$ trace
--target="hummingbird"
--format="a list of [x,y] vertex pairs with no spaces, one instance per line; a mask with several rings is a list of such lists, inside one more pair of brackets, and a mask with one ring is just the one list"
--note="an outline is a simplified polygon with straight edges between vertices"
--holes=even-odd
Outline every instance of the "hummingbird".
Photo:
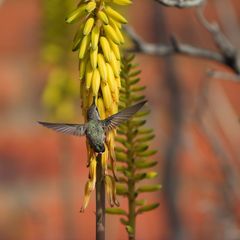
[[95,103],[95,99],[94,98],[93,103],[90,107],[87,112],[87,122],[84,124],[54,123],[46,122],[39,121],[38,123],[46,127],[62,133],[69,134],[76,136],[83,136],[85,135],[91,147],[94,151],[96,153],[102,154],[105,150],[105,146],[106,134],[116,128],[121,124],[131,118],[147,101],[142,101],[119,112],[110,116],[101,121],[98,109]]

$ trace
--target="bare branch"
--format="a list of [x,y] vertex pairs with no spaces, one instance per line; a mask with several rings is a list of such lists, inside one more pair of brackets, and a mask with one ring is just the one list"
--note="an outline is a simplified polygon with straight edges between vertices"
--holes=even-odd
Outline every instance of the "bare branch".
[[[202,4],[197,10],[197,15],[200,22],[208,31],[212,36],[215,43],[219,50],[219,52],[214,51],[207,49],[198,47],[188,44],[179,42],[175,37],[172,37],[170,44],[155,44],[149,43],[143,40],[133,29],[129,27],[125,27],[125,30],[135,45],[132,49],[128,49],[128,51],[142,53],[146,54],[159,56],[163,57],[175,54],[180,54],[188,56],[193,57],[201,58],[211,60],[223,64],[233,70],[235,74],[225,73],[221,73],[213,71],[211,72],[210,77],[232,80],[238,82],[240,81],[240,50],[235,47],[221,30],[219,26],[216,22],[210,23],[204,15],[204,6],[207,4]],[[189,3],[190,1],[178,0],[155,0],[161,3],[170,4],[170,3],[174,5],[179,4]],[[205,3],[205,1],[201,1],[201,3]],[[198,1],[191,1],[193,3]]]
[[125,30],[130,38],[133,42],[134,43],[134,47],[127,51],[137,52],[152,55],[162,56],[166,56],[178,53],[181,54],[194,57],[203,58],[215,61],[222,63],[225,61],[222,55],[216,52],[206,49],[200,48],[187,44],[181,43],[174,37],[172,37],[170,45],[162,44],[154,44],[145,42],[131,27],[127,26],[125,26]]
[[202,24],[211,34],[216,44],[220,51],[222,56],[225,60],[224,61],[225,65],[229,66],[233,71],[239,75],[240,73],[240,56],[239,49],[233,45],[225,35],[220,29],[219,25],[215,22],[214,23],[210,23],[205,17],[203,12],[204,10],[204,6],[200,6],[202,7],[199,7],[197,12],[198,18],[199,20]]
[[231,0],[224,0],[220,1],[218,0],[214,0],[214,5],[216,9],[217,13],[219,17],[219,21],[222,23],[223,27],[225,33],[228,37],[233,43],[236,47],[240,47],[239,42],[240,37],[240,33],[239,28],[240,28],[238,20],[237,11]]
[[169,7],[186,8],[198,6],[204,2],[204,0],[154,0],[161,4],[168,7]]
[[217,46],[222,53],[227,57],[233,57],[233,56],[235,53],[235,49],[231,42],[228,39],[221,31],[219,25],[215,22],[211,23],[205,18],[204,13],[204,8],[206,4],[203,5],[197,9],[197,15],[199,20],[204,27],[211,33],[214,40]]

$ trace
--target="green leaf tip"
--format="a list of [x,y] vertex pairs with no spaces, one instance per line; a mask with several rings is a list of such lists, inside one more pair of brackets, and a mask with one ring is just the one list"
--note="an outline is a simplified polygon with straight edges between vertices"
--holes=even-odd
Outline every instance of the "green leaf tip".
[[123,215],[127,216],[127,212],[123,209],[119,208],[107,208],[106,211],[107,214],[118,215]]
[[161,185],[160,184],[157,184],[153,185],[148,185],[139,187],[137,190],[138,193],[151,192],[157,191],[161,189]]
[[160,204],[158,203],[154,203],[152,204],[146,205],[138,209],[136,214],[141,214],[148,211],[151,211],[157,208],[157,206],[158,208]]

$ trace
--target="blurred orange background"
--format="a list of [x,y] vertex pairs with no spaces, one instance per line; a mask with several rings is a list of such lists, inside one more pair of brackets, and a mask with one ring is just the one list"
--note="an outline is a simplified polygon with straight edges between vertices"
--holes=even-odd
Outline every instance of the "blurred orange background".
[[[146,95],[151,112],[147,125],[153,127],[156,135],[153,145],[159,151],[157,155],[159,178],[155,181],[163,184],[163,189],[157,193],[144,195],[147,199],[161,202],[158,209],[140,216],[137,221],[137,240],[171,240],[175,239],[196,240],[210,239],[215,240],[240,240],[239,176],[240,170],[240,127],[239,123],[240,107],[240,83],[207,78],[205,70],[214,68],[223,71],[230,71],[225,67],[206,60],[177,55],[163,58],[138,54],[136,60],[140,64],[142,83],[147,85]],[[95,239],[94,193],[89,206],[83,215],[79,211],[82,203],[84,187],[87,177],[85,139],[60,135],[38,126],[36,121],[45,119],[46,115],[41,104],[41,96],[48,77],[49,66],[41,60],[42,36],[44,29],[42,23],[44,16],[41,0],[6,0],[0,4],[0,126],[1,130],[0,139],[0,240],[56,240]],[[138,34],[149,42],[168,43],[172,33],[182,42],[216,50],[210,34],[198,23],[193,9],[182,10],[164,7],[154,1],[143,0],[135,1],[125,14]],[[106,239],[125,240],[128,235],[116,216],[107,216],[106,225]],[[226,0],[211,1],[206,12],[209,19],[217,19],[216,2]],[[71,51],[71,41],[68,52],[73,55],[72,74],[77,82],[77,58]],[[230,37],[235,45],[239,44],[240,28],[239,32]],[[240,12],[240,1],[232,1],[236,14]],[[79,110],[76,121],[83,121]],[[121,205],[126,208],[126,202],[120,198]],[[240,13],[237,19],[240,27]],[[64,24],[63,28],[70,27]]]

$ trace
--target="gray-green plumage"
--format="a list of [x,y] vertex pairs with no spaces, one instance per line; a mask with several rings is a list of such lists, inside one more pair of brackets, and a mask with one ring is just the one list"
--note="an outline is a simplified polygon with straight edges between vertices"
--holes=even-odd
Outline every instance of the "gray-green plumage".
[[86,136],[88,140],[90,145],[96,153],[97,152],[104,152],[105,150],[105,145],[104,147],[105,139],[105,132],[99,120],[90,120],[87,125],[88,125],[86,131]]
[[100,120],[99,112],[96,105],[94,100],[93,103],[89,109],[87,113],[87,118],[88,122],[84,124],[74,124],[58,123],[38,122],[46,127],[50,128],[56,131],[77,136],[81,136],[86,135],[90,145],[96,153],[103,153],[105,150],[104,142],[105,144],[106,133],[114,129],[119,126],[119,125],[133,116],[147,101],[143,101],[139,103],[125,109],[103,120]]

